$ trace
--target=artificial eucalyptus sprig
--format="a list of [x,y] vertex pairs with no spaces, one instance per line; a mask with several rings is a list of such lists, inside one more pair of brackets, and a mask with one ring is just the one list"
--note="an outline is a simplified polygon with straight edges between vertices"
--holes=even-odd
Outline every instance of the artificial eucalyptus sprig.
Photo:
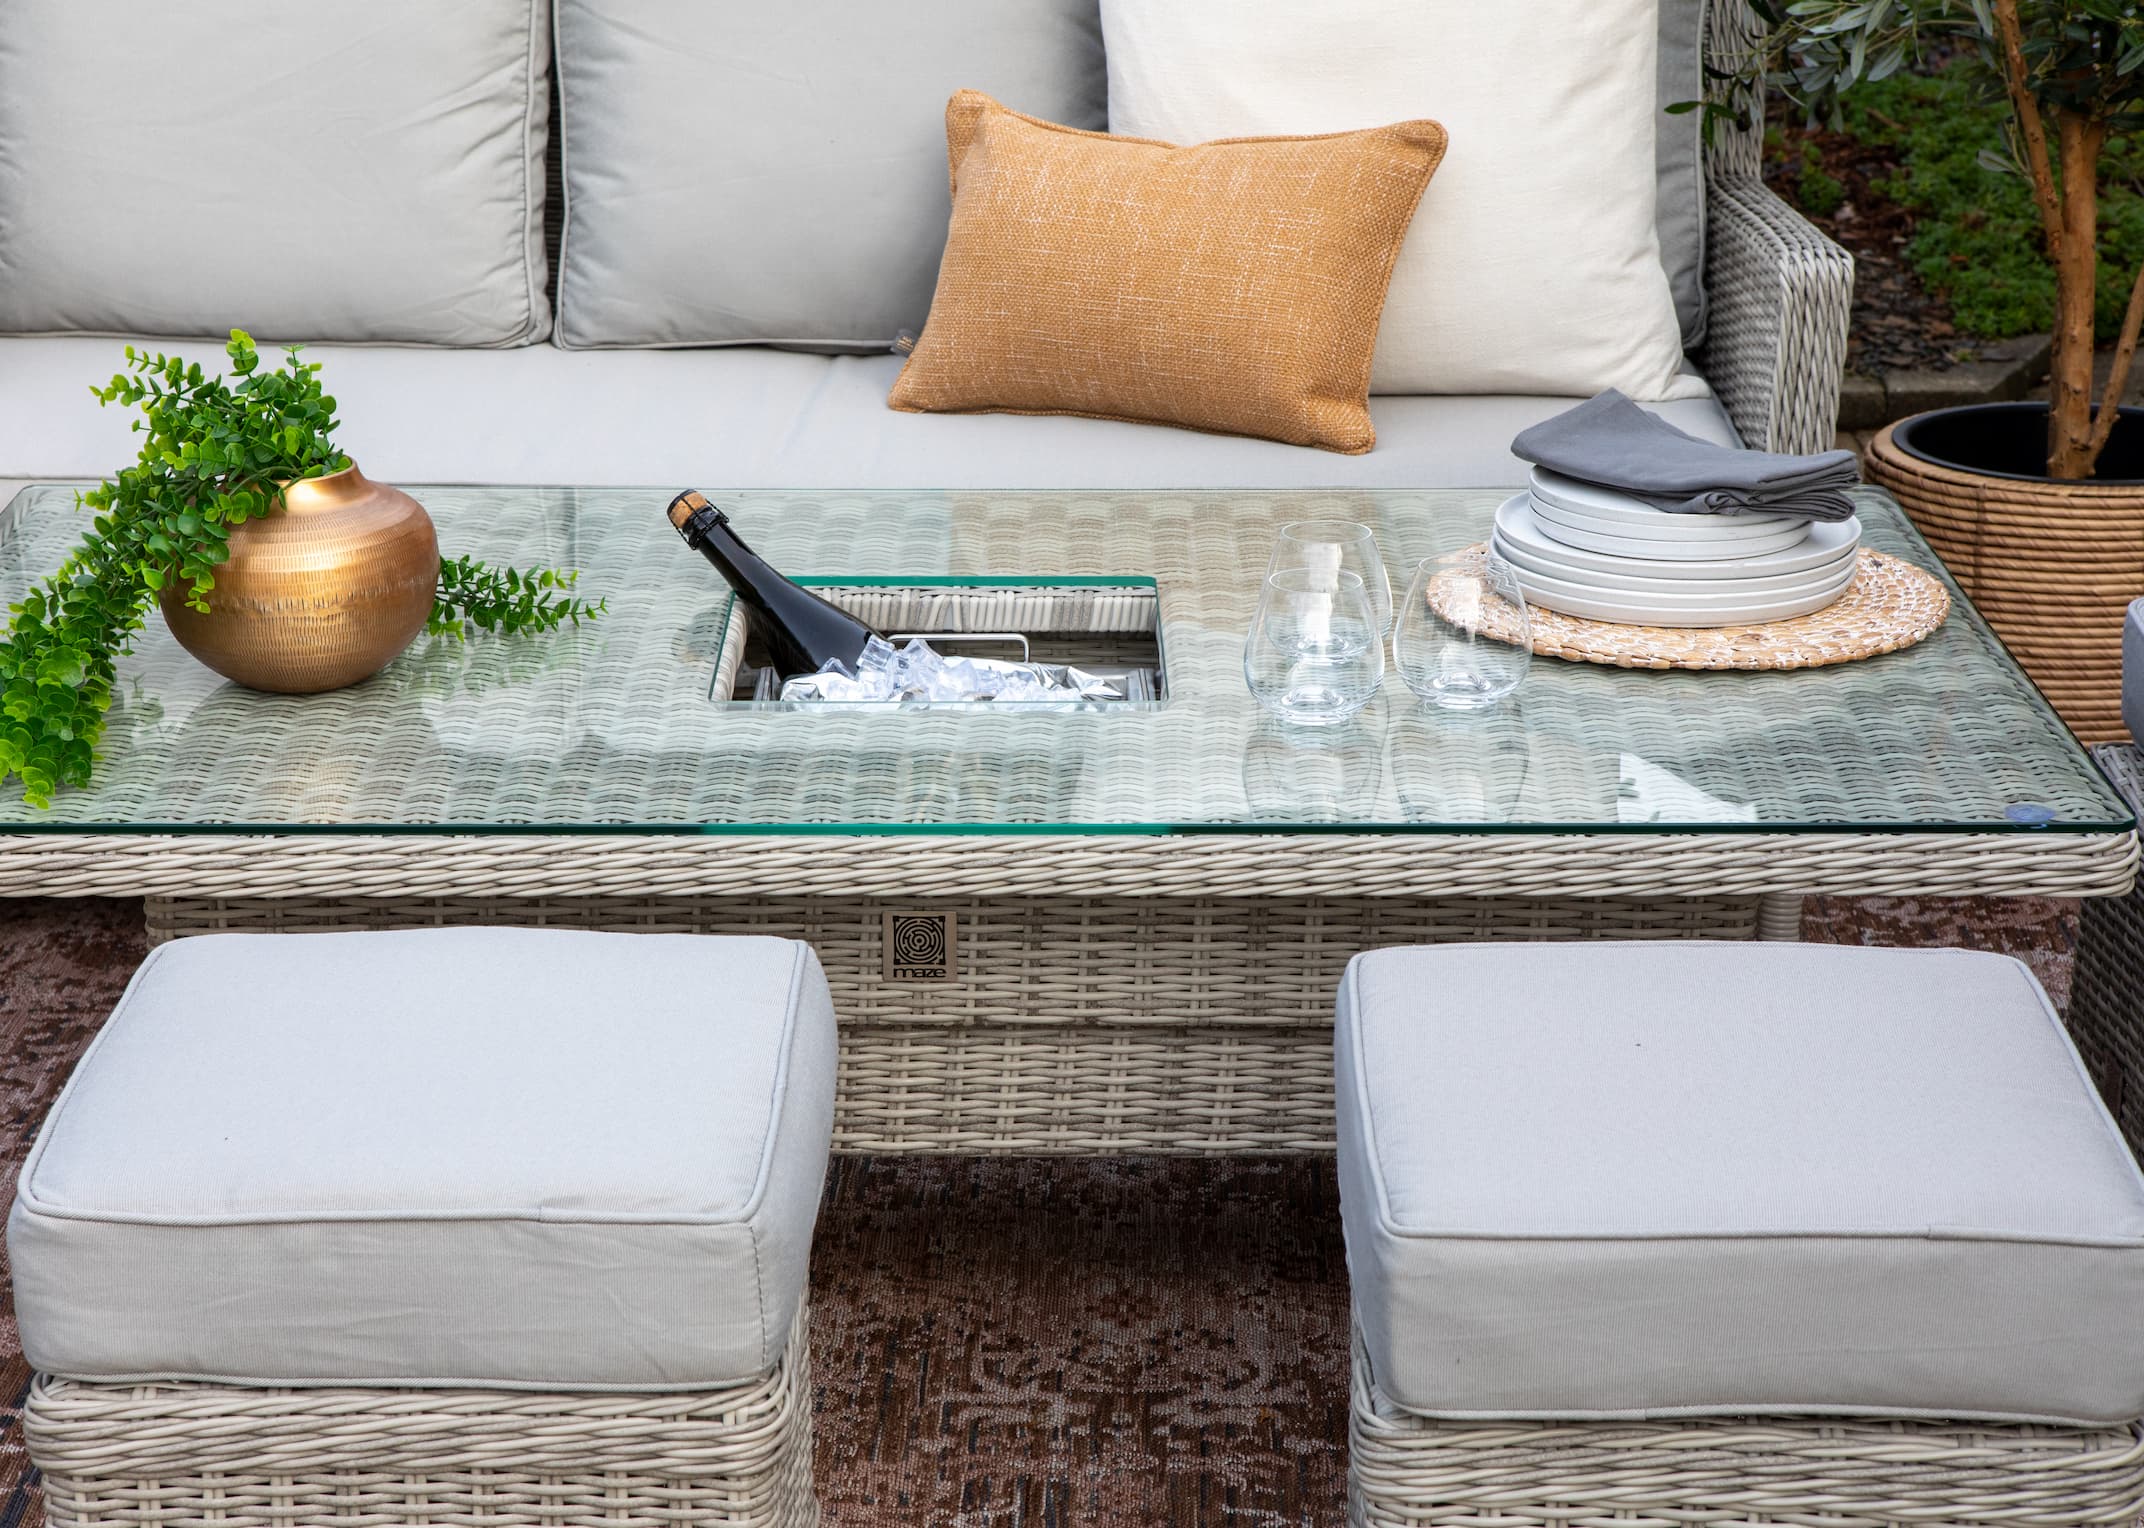
[[[279,509],[285,483],[341,470],[350,464],[332,443],[336,403],[321,387],[318,364],[301,362],[294,347],[281,367],[263,370],[251,336],[235,329],[226,348],[235,381],[206,374],[199,365],[126,347],[126,369],[92,392],[100,402],[139,408],[133,429],[144,437],[136,462],[77,498],[94,516],[89,531],[61,568],[18,602],[0,648],[0,784],[19,777],[29,803],[46,807],[60,786],[88,784],[111,702],[117,658],[128,652],[153,600],[168,588],[205,613],[217,568],[229,559],[228,528]],[[567,595],[575,576],[543,570],[494,570],[467,558],[443,560],[432,630],[537,631],[592,619],[606,607]]]
[[465,638],[470,628],[505,635],[554,630],[563,624],[581,625],[608,610],[607,597],[591,602],[570,593],[578,581],[578,571],[495,569],[465,556],[443,559],[434,607],[427,628],[430,633]]

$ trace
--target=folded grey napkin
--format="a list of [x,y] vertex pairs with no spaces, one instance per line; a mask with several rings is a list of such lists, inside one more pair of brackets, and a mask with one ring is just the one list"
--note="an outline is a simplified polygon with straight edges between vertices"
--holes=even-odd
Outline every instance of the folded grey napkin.
[[1520,433],[1510,446],[1516,456],[1569,477],[1626,493],[1665,511],[1684,513],[1764,513],[1838,522],[1852,515],[1854,506],[1847,490],[1860,481],[1856,459],[1850,451],[1836,450],[1810,455],[1790,455],[1729,448],[1701,440],[1677,428],[1612,389]]

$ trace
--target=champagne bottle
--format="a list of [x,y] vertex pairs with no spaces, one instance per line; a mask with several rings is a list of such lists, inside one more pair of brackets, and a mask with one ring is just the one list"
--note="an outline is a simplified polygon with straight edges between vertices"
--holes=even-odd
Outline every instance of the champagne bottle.
[[701,552],[756,616],[755,625],[779,678],[820,673],[830,661],[839,663],[853,676],[867,644],[883,634],[774,570],[735,533],[725,515],[696,490],[678,494],[668,506],[668,518],[688,545]]

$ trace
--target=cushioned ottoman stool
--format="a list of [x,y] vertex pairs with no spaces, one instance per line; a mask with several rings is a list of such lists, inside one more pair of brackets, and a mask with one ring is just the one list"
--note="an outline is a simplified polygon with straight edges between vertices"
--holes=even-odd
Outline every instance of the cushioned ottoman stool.
[[26,1408],[26,1441],[43,1474],[52,1524],[812,1524],[804,1298],[808,1251],[829,1147],[836,1049],[828,987],[810,948],[792,941],[496,928],[406,932],[215,936],[172,942],[153,952],[53,1109],[25,1165],[8,1231],[23,1348],[37,1374]]
[[1460,946],[1382,951],[1355,959],[1341,987],[1337,1052],[1340,1181],[1356,1323],[1350,1493],[1354,1520],[1382,1524],[2130,1524],[2144,1511],[2144,1184],[2034,978],[2014,959],[1968,952],[1699,943]]

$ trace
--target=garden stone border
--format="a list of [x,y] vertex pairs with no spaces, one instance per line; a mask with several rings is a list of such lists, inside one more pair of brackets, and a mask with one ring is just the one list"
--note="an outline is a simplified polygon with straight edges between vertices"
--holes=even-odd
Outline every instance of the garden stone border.
[[2051,338],[2041,333],[1999,342],[1982,349],[1979,360],[1961,363],[1942,371],[1916,368],[1890,370],[1875,376],[1849,371],[1843,379],[1837,428],[1843,431],[1872,430],[1914,414],[1940,408],[2026,398],[2047,373]]

